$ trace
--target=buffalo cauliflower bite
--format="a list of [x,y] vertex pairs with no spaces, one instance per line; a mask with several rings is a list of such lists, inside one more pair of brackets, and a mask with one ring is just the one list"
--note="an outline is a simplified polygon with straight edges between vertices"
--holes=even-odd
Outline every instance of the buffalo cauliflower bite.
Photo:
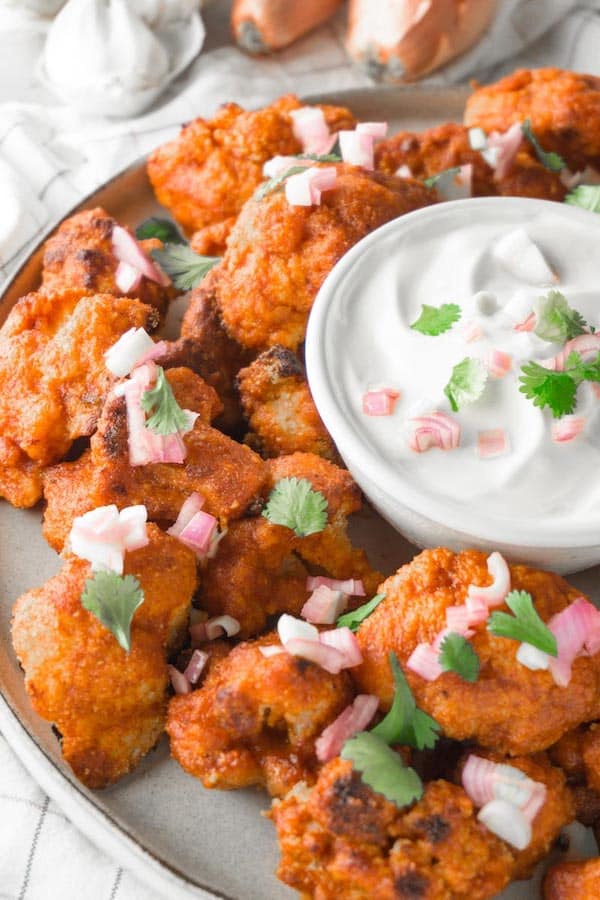
[[93,576],[89,563],[71,556],[60,571],[43,586],[25,593],[15,604],[11,634],[15,651],[25,672],[26,688],[36,713],[56,725],[62,736],[62,754],[77,776],[88,787],[101,789],[131,771],[155,744],[164,729],[167,706],[168,683],[167,656],[184,638],[196,576],[195,554],[178,541],[162,533],[155,525],[148,525],[149,545],[126,555],[124,573],[137,577],[144,593],[144,601],[134,614],[131,630],[131,650],[126,653],[109,630],[80,603],[86,580]]
[[267,457],[288,455],[298,451],[309,452],[336,461],[338,457],[336,449],[316,410],[306,378],[304,366],[293,352],[281,346],[274,346],[257,357],[250,365],[239,372],[237,382],[242,407],[250,429],[245,441]]
[[277,344],[295,350],[303,340],[309,313],[318,290],[335,263],[360,239],[383,224],[403,214],[434,202],[436,194],[417,182],[370,172],[340,163],[337,167],[337,183],[334,189],[323,193],[320,206],[294,206],[289,203],[283,190],[274,190],[262,199],[251,199],[245,205],[229,237],[227,250],[218,269],[216,296],[224,326],[237,343],[258,352]]
[[492,131],[504,132],[514,123],[530,118],[533,131],[544,150],[560,153],[572,171],[583,170],[588,164],[600,169],[600,78],[553,68],[544,68],[535,70],[519,70],[493,84],[477,88],[467,101],[464,120],[467,126],[478,126],[488,133]]
[[300,780],[314,780],[317,763],[314,748],[316,738],[352,700],[351,682],[347,673],[329,674],[315,664],[284,652],[266,658],[259,648],[276,644],[276,635],[268,635],[258,641],[241,644],[215,664],[199,690],[172,699],[169,708],[167,730],[170,738],[172,754],[186,771],[201,779],[206,788],[234,789],[256,784],[264,786],[273,796],[281,796]]
[[264,516],[242,519],[232,523],[219,545],[219,551],[203,568],[199,593],[200,605],[213,616],[227,614],[238,619],[243,637],[254,636],[264,629],[269,616],[285,612],[298,616],[310,593],[306,588],[308,571],[305,565],[317,566],[333,577],[363,579],[367,592],[373,592],[381,575],[372,569],[363,551],[353,547],[346,533],[348,515],[360,508],[360,493],[348,472],[312,454],[296,454],[269,462],[269,487],[273,487],[281,478],[294,477],[308,479],[314,490],[321,491],[328,503],[328,522],[323,531],[299,538],[290,528],[270,523]]
[[594,858],[580,861],[569,861],[557,864],[548,869],[544,878],[543,887],[543,900],[596,900],[600,895],[600,858]]
[[16,506],[31,506],[40,499],[42,470],[65,456],[74,441],[93,432],[106,394],[115,380],[105,364],[104,353],[131,327],[153,327],[156,314],[150,307],[135,299],[105,294],[81,297],[79,291],[65,291],[61,293],[32,293],[20,299],[10,312],[0,332],[0,494]]
[[588,727],[582,726],[567,733],[554,745],[549,750],[549,755],[553,762],[562,768],[566,775],[574,796],[576,807],[576,818],[585,825],[590,826],[600,824],[600,729],[596,723]]
[[510,762],[548,786],[546,805],[533,822],[531,845],[522,852],[516,851],[477,821],[475,809],[463,788],[442,779],[425,784],[423,796],[411,809],[400,809],[363,783],[350,762],[337,758],[324,766],[312,791],[299,785],[282,800],[273,802],[272,814],[281,850],[279,877],[307,897],[331,900],[341,896],[350,900],[452,900],[492,898],[513,879],[523,877],[544,854],[573,813],[562,775],[542,759],[515,759]]
[[[214,255],[222,252],[228,234],[244,204],[263,180],[263,164],[273,157],[299,154],[303,148],[294,136],[290,112],[302,106],[295,96],[290,95],[281,98],[268,107],[248,112],[233,102],[222,105],[212,120],[199,118],[184,126],[176,139],[154,151],[148,159],[148,175],[160,203],[168,208],[187,233],[197,232],[193,237],[193,245],[196,252]],[[354,128],[355,121],[349,111],[341,107],[322,106],[330,131]]]
[[419,133],[402,132],[380,143],[376,149],[376,165],[379,170],[388,174],[394,174],[403,166],[407,166],[413,177],[421,179],[429,178],[454,167],[468,165],[472,166],[471,196],[519,196],[562,201],[567,191],[558,174],[551,172],[538,161],[524,139],[507,172],[499,179],[478,150],[473,150],[470,146],[467,127],[457,124],[447,123]]
[[91,439],[91,449],[75,462],[61,464],[46,472],[44,489],[47,506],[44,519],[44,537],[55,549],[61,550],[75,517],[95,507],[115,503],[119,508],[140,503],[147,506],[149,520],[174,522],[185,500],[194,492],[201,493],[205,502],[204,509],[225,524],[230,519],[238,518],[261,496],[268,474],[266,464],[246,446],[237,443],[208,424],[222,408],[214,390],[187,368],[167,370],[166,376],[181,407],[199,413],[192,430],[183,437],[187,453],[183,464],[155,463],[132,467],[129,462],[128,433],[125,398],[108,395],[96,432]]
[[[600,704],[600,655],[579,657],[573,665],[571,682],[565,687],[556,686],[549,671],[532,671],[515,660],[519,642],[493,635],[481,624],[470,641],[480,660],[480,673],[476,683],[466,682],[453,672],[447,672],[431,682],[407,668],[406,663],[416,646],[422,642],[431,642],[445,626],[446,607],[464,603],[469,584],[486,585],[490,583],[485,554],[474,550],[455,554],[446,549],[425,550],[381,585],[380,589],[387,597],[362,624],[357,634],[364,658],[363,665],[355,670],[355,677],[362,692],[377,694],[384,708],[389,708],[393,694],[393,681],[388,659],[389,651],[395,651],[405,672],[418,705],[435,718],[447,736],[459,740],[475,740],[483,746],[513,755],[530,753],[547,748],[574,726],[598,717]],[[531,593],[536,610],[545,622],[582,595],[560,576],[519,566],[510,566],[512,589]]]
[[[115,278],[119,261],[115,254],[112,242],[113,229],[119,224],[103,208],[97,207],[76,214],[66,219],[44,245],[42,281],[42,290],[46,292],[60,292],[66,290],[77,290],[82,294],[111,294],[121,297],[125,293],[118,288]],[[136,289],[126,293],[157,309],[161,313],[166,312],[170,298],[174,295],[174,291],[142,276],[140,284]],[[162,245],[159,240],[140,241],[140,245],[146,252]]]

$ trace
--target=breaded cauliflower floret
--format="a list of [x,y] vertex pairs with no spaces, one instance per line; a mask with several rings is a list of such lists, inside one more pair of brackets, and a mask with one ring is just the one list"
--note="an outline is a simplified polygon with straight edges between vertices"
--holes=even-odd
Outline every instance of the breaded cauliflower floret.
[[294,206],[289,203],[283,190],[274,190],[262,199],[249,199],[228,239],[227,250],[219,267],[216,288],[217,302],[225,328],[238,343],[257,352],[277,344],[295,350],[304,339],[308,316],[318,290],[335,263],[360,239],[383,224],[403,214],[435,202],[435,193],[416,181],[371,173],[357,167],[337,164],[337,187],[322,194],[320,206]]
[[352,700],[353,693],[349,676],[345,671],[333,676],[314,664],[284,652],[267,658],[260,651],[260,647],[277,644],[277,635],[268,635],[258,641],[240,644],[227,656],[215,664],[200,689],[173,699],[170,704],[167,728],[171,743],[171,752],[185,770],[202,780],[205,787],[226,789],[239,788],[255,784],[262,785],[274,796],[281,796],[300,780],[314,780],[317,763],[314,748],[316,738]]
[[61,550],[75,517],[94,507],[115,503],[119,508],[140,503],[147,506],[149,520],[174,522],[182,505],[192,492],[199,492],[205,500],[204,509],[225,524],[228,520],[241,517],[263,492],[268,473],[266,464],[249,448],[234,441],[208,424],[220,410],[221,406],[215,391],[189,369],[168,369],[166,376],[181,407],[199,413],[192,430],[185,435],[186,457],[183,464],[155,463],[132,467],[129,461],[128,432],[125,399],[111,393],[107,400],[89,451],[74,463],[64,463],[46,472],[44,490],[47,503],[44,522],[44,535],[54,549]]
[[0,494],[17,506],[32,506],[41,496],[41,470],[63,458],[77,438],[90,435],[94,431],[105,397],[115,380],[105,364],[104,353],[131,327],[153,327],[156,315],[152,308],[135,299],[104,294],[82,297],[78,291],[64,291],[60,293],[31,293],[20,299],[10,312],[0,332]]
[[[111,294],[122,297],[123,293],[117,286],[115,279],[118,261],[113,248],[112,239],[113,228],[119,223],[100,206],[76,214],[66,219],[44,245],[42,280],[42,290],[49,292],[60,292],[66,289],[77,290],[82,294]],[[173,288],[166,288],[142,276],[140,286],[126,294],[134,297],[164,313],[174,292]],[[159,240],[140,241],[141,247],[147,251],[162,245]]]
[[242,407],[250,428],[246,440],[267,458],[291,454],[298,451],[313,453],[336,462],[338,457],[336,449],[316,410],[306,378],[304,366],[293,352],[281,346],[274,346],[257,357],[250,365],[239,372],[237,381]]
[[124,573],[137,577],[144,593],[144,602],[135,612],[131,626],[131,651],[125,652],[110,631],[82,606],[81,599],[86,580],[92,576],[90,564],[74,557],[67,560],[61,571],[42,586],[23,595],[15,605],[11,636],[15,651],[25,672],[25,684],[33,706],[38,714],[56,725],[62,736],[62,755],[79,779],[90,788],[106,787],[133,769],[159,738],[165,726],[168,687],[167,654],[173,651],[184,637],[197,574],[194,554],[177,540],[166,535],[153,525],[148,526],[149,545],[126,555]]
[[543,887],[543,900],[596,900],[600,895],[600,858],[587,859],[589,860],[563,862],[549,868],[544,878]]
[[[483,746],[513,755],[529,753],[545,749],[578,724],[598,717],[600,705],[600,655],[578,657],[573,665],[571,682],[565,687],[557,686],[548,671],[532,671],[515,660],[519,642],[493,635],[481,624],[470,641],[480,660],[480,674],[475,684],[465,681],[452,671],[429,682],[405,666],[417,644],[432,641],[445,626],[445,611],[448,606],[464,603],[469,584],[486,585],[490,583],[485,553],[468,551],[456,554],[447,549],[425,550],[380,586],[387,597],[362,624],[357,634],[364,658],[363,665],[354,671],[361,691],[377,694],[384,708],[389,708],[393,694],[393,681],[388,659],[389,652],[394,651],[404,669],[418,705],[437,720],[446,735],[457,740],[475,740]],[[582,595],[558,575],[518,566],[510,566],[512,589],[530,592],[538,614],[546,621]]]
[[487,132],[507,130],[513,123],[530,119],[532,129],[544,150],[559,153],[573,172],[585,169],[587,164],[600,169],[600,78],[554,68],[543,68],[535,70],[519,70],[493,84],[478,88],[467,101],[464,120],[467,126],[479,126]]
[[[148,162],[148,174],[159,202],[168,208],[188,233],[198,232],[192,240],[196,252],[212,255],[222,252],[229,232],[242,206],[264,179],[262,169],[265,162],[278,155],[294,155],[301,152],[301,145],[294,135],[290,112],[302,106],[295,96],[283,96],[271,105],[255,111],[247,111],[234,103],[223,104],[211,121],[199,118],[184,126],[179,136],[150,155]],[[354,128],[355,121],[349,111],[341,107],[322,106],[330,131]]]

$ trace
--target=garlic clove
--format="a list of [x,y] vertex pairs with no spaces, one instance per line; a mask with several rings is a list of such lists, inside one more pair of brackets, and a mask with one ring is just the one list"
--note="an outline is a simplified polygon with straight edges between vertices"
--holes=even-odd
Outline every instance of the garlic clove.
[[170,63],[166,49],[125,0],[69,0],[50,28],[44,52],[43,64],[44,74],[50,86],[67,102],[84,112],[109,115],[132,115],[152,101],[167,79]]

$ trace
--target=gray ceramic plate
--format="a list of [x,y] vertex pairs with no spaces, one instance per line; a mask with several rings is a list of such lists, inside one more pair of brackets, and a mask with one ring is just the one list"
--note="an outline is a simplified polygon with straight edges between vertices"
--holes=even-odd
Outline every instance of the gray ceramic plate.
[[[10,644],[9,626],[13,601],[25,590],[40,584],[59,569],[59,560],[41,538],[41,510],[18,511],[0,502],[0,729],[35,779],[61,806],[72,821],[92,840],[151,887],[171,898],[221,897],[230,900],[282,900],[296,896],[273,877],[278,855],[273,828],[259,813],[269,806],[266,796],[257,791],[208,792],[170,760],[165,740],[149,755],[135,773],[107,791],[92,793],[78,784],[61,761],[58,744],[49,726],[31,711],[24,689],[22,676]],[[461,89],[430,90],[414,88],[359,90],[326,97],[327,101],[349,106],[360,120],[388,120],[394,128],[423,128],[441,121],[460,120],[466,93]],[[121,222],[132,225],[159,211],[147,181],[143,162],[123,172],[85,200],[79,209],[102,205]],[[355,537],[369,549],[374,562],[387,573],[412,557],[414,550],[378,518],[365,511],[354,524]],[[16,300],[39,285],[41,250],[37,248],[11,282],[0,303],[0,324]],[[530,898],[538,895],[532,884],[515,885],[503,897]],[[598,572],[579,576],[574,581],[591,592]]]

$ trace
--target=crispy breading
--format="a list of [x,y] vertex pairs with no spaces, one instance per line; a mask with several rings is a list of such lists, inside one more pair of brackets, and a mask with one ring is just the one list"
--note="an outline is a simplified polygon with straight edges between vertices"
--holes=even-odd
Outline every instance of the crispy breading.
[[262,199],[249,199],[228,239],[227,250],[218,269],[216,296],[223,323],[231,336],[243,346],[258,351],[279,344],[295,351],[304,338],[308,316],[318,290],[335,263],[362,237],[397,216],[435,202],[435,193],[416,181],[366,171],[357,167],[337,164],[337,187],[323,193],[320,206],[293,206],[287,200],[283,190],[274,190]]
[[148,525],[149,545],[126,555],[124,573],[136,576],[144,592],[144,601],[133,616],[130,653],[124,652],[111,632],[80,604],[85,581],[92,576],[90,564],[71,556],[60,572],[40,588],[25,593],[15,604],[12,631],[13,646],[25,671],[25,684],[33,706],[38,714],[56,725],[62,736],[62,755],[79,779],[90,788],[104,788],[132,770],[157,741],[165,726],[168,681],[167,658],[184,636],[197,575],[195,555],[176,539],[163,534],[157,526]]
[[[223,251],[228,234],[244,204],[263,180],[262,167],[267,160],[278,155],[293,155],[301,152],[301,145],[293,134],[290,111],[302,106],[297,98],[291,95],[282,97],[271,105],[255,111],[246,111],[233,102],[222,105],[212,120],[199,118],[184,126],[176,139],[154,151],[148,159],[148,175],[160,203],[168,208],[176,219],[188,233],[201,232],[193,237],[193,245],[197,252],[217,254]],[[355,120],[349,111],[341,107],[323,106],[326,120],[332,131],[354,128]]]
[[66,291],[58,294],[32,293],[18,301],[0,330],[0,458],[0,494],[17,506],[29,506],[37,502],[41,493],[40,470],[62,459],[77,438],[90,435],[94,430],[106,394],[115,380],[105,364],[104,353],[131,327],[152,327],[156,314],[152,308],[134,299],[105,294],[81,297],[78,291]]
[[263,515],[232,523],[214,559],[208,560],[201,574],[199,597],[202,607],[212,615],[228,614],[239,620],[242,637],[256,636],[265,628],[269,616],[285,612],[298,616],[309,595],[306,589],[307,570],[305,563],[338,578],[363,578],[367,592],[373,591],[382,576],[370,566],[364,551],[353,547],[347,535],[347,517],[360,508],[360,492],[348,472],[315,455],[298,453],[269,462],[268,490],[284,477],[306,478],[316,490],[321,491],[328,503],[328,523],[322,532],[303,537],[297,537],[291,529],[270,523]]
[[471,196],[520,196],[562,201],[567,191],[558,174],[546,169],[535,157],[532,149],[524,140],[507,173],[498,179],[480,152],[470,148],[467,127],[458,124],[446,123],[420,133],[402,132],[376,145],[376,164],[378,169],[388,174],[394,174],[402,166],[408,166],[413,176],[422,179],[429,178],[456,166],[472,165]]
[[[446,672],[434,681],[428,681],[406,668],[406,662],[418,643],[432,641],[445,626],[445,611],[448,606],[464,603],[469,584],[485,585],[490,583],[485,554],[474,550],[455,554],[448,549],[425,550],[380,586],[387,597],[362,624],[357,634],[364,658],[363,664],[355,670],[355,677],[362,691],[377,694],[384,708],[388,709],[395,691],[387,654],[394,650],[404,670],[418,705],[435,718],[447,736],[459,740],[475,740],[483,746],[512,755],[530,753],[545,749],[578,724],[598,717],[600,704],[600,656],[582,656],[575,660],[569,686],[557,687],[549,671],[532,671],[516,661],[517,642],[493,635],[480,625],[470,641],[480,660],[480,675],[475,683],[466,682],[453,672]],[[582,595],[572,587],[560,576],[517,565],[510,567],[512,589],[530,592],[539,615],[545,621]]]
[[173,698],[169,706],[167,729],[171,743],[171,752],[185,770],[202,780],[205,787],[226,789],[239,788],[254,784],[262,785],[274,796],[281,796],[300,780],[314,780],[317,763],[314,748],[316,738],[352,700],[351,680],[347,673],[329,674],[315,664],[284,652],[267,658],[261,653],[259,647],[277,644],[277,635],[271,634],[259,640],[238,645],[230,654],[215,664],[199,691]]
[[[115,279],[118,262],[112,243],[112,233],[117,221],[99,206],[76,214],[66,219],[44,245],[42,281],[42,290],[49,292],[60,292],[66,289],[77,290],[82,294],[111,294],[123,297],[123,293],[117,286]],[[166,288],[142,276],[140,286],[126,295],[134,297],[164,313],[174,292],[173,288]],[[159,240],[140,241],[141,247],[148,251],[162,245]]]
[[342,896],[351,900],[406,900],[417,897],[426,900],[483,900],[494,896],[513,879],[522,877],[547,851],[551,842],[572,816],[572,805],[561,774],[540,757],[535,760],[520,758],[510,762],[549,787],[545,807],[534,820],[531,846],[518,853],[476,820],[476,811],[463,789],[443,779],[426,783],[423,796],[411,809],[401,810],[364,784],[349,762],[336,758],[322,768],[316,786],[309,791],[296,788],[282,801],[274,801],[272,813],[282,853],[277,876],[307,897],[329,900]]
[[578,861],[573,860],[560,863],[549,868],[545,875],[543,883],[543,900],[596,900],[600,895],[600,857]]
[[222,325],[216,308],[214,287],[216,270],[212,270],[197,288],[191,292],[187,309],[183,318],[180,338],[176,341],[166,343],[166,352],[155,360],[164,367],[187,366],[197,373],[216,390],[223,404],[223,410],[216,420],[216,426],[227,433],[242,432],[242,413],[235,385],[235,379],[240,369],[249,361],[247,352],[228,336]]
[[553,762],[563,769],[571,786],[576,804],[576,818],[585,825],[590,826],[600,824],[600,728],[596,722],[589,726],[581,726],[567,733],[554,745],[549,750],[549,755]]
[[115,503],[119,508],[140,503],[147,505],[149,520],[174,522],[183,503],[192,492],[197,491],[204,497],[206,511],[218,517],[222,523],[240,517],[262,492],[268,473],[266,465],[254,452],[211,427],[208,423],[222,408],[214,390],[187,368],[167,370],[166,375],[180,406],[199,413],[193,429],[183,437],[187,452],[184,464],[157,463],[132,467],[129,462],[127,417],[124,398],[109,394],[91,442],[91,450],[74,463],[64,463],[49,470],[46,476],[44,489],[47,505],[44,520],[44,536],[55,549],[60,550],[65,542],[74,517],[97,506]]
[[464,119],[466,126],[479,126],[487,132],[507,130],[513,123],[530,119],[533,131],[544,150],[556,152],[563,156],[572,171],[583,170],[588,164],[600,169],[600,78],[554,68],[524,69],[516,71],[496,83],[477,88],[467,101]]
[[239,372],[237,382],[242,407],[250,428],[246,441],[265,457],[273,457],[291,454],[298,451],[312,453],[337,462],[339,458],[335,447],[317,412],[307,381],[304,367],[294,352],[277,345],[258,356],[250,365]]

